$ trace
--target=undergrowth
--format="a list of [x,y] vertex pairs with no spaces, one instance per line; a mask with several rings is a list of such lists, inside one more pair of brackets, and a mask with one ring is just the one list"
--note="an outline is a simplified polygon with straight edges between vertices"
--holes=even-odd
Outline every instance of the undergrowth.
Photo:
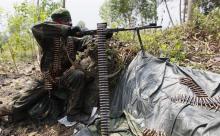
[[[220,73],[220,9],[218,7],[207,15],[201,14],[198,9],[194,9],[194,15],[193,21],[181,25],[166,29],[162,30],[148,30],[142,31],[142,35],[141,35],[145,50],[149,53],[155,56],[160,57],[164,57],[169,58],[171,63],[175,63],[182,66],[190,66],[194,68],[209,70],[211,71]],[[140,49],[140,46],[136,46],[139,44],[137,38],[133,32],[124,32],[116,35],[116,38],[128,43]]]
[[[182,66],[190,66],[194,68],[204,69],[209,70],[220,73],[220,11],[219,7],[212,11],[207,15],[201,14],[198,9],[195,8],[192,22],[185,23],[179,26],[172,27],[172,28],[152,30],[145,30],[141,31],[141,35],[145,50],[149,53],[155,56],[160,57],[164,57],[169,58],[171,63],[175,63]],[[25,48],[25,50],[21,44],[13,47],[9,49],[9,45],[3,45],[3,52],[1,50],[0,61],[16,60],[15,61],[23,60],[22,61],[32,58],[36,55],[36,43],[34,49],[31,44],[28,48]],[[125,49],[120,49],[120,55],[125,57],[124,53],[125,54],[131,53],[135,55],[140,48],[138,41],[137,35],[132,31],[128,32],[119,32],[114,35],[114,39],[117,39],[117,46],[123,45]]]

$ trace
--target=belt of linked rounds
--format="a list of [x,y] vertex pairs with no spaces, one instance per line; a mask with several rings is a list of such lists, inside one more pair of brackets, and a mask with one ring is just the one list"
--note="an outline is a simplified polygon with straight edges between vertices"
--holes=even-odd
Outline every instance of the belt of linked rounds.
[[199,106],[197,107],[207,108],[211,110],[214,109],[215,111],[219,111],[220,109],[220,96],[214,97],[209,97],[202,88],[198,85],[190,78],[181,78],[180,81],[181,84],[185,85],[191,89],[191,90],[195,95],[196,96],[180,95],[173,97],[171,97],[171,101],[173,102],[177,102],[182,103],[189,104],[193,106]]

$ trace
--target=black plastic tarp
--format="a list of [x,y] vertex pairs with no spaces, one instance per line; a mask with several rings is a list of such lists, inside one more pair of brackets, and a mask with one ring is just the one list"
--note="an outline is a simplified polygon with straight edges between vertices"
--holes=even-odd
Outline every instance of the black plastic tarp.
[[[114,120],[124,118],[127,124],[127,128],[131,133],[131,135],[142,135],[142,132],[147,129],[151,130],[155,130],[158,132],[163,132],[168,136],[220,136],[220,113],[218,109],[216,110],[203,106],[199,106],[178,102],[173,102],[171,98],[178,96],[184,95],[196,97],[193,91],[187,86],[180,83],[180,79],[187,77],[193,80],[197,85],[201,87],[210,98],[219,98],[216,96],[220,96],[220,75],[205,71],[195,70],[190,68],[180,67],[170,63],[164,59],[159,59],[149,55],[143,56],[140,52],[134,59],[123,73],[120,81],[112,96],[111,109],[111,115]],[[112,128],[115,125],[111,125]]]

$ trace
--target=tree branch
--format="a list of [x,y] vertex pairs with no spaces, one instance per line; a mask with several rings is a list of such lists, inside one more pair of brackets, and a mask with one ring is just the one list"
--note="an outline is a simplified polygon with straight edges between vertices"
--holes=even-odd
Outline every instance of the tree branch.
[[167,2],[168,1],[164,0],[167,11],[171,22],[174,27],[174,22],[173,21],[168,7]]

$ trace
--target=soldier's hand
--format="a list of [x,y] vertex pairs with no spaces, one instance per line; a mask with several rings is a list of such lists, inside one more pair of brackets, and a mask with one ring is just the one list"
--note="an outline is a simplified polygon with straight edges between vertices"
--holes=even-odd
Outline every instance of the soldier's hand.
[[81,68],[80,64],[75,63],[68,69],[72,70],[81,69]]
[[113,36],[113,32],[109,32],[109,30],[106,35],[106,38],[109,39]]
[[81,28],[77,26],[72,26],[69,33],[70,36],[80,36],[81,32]]

